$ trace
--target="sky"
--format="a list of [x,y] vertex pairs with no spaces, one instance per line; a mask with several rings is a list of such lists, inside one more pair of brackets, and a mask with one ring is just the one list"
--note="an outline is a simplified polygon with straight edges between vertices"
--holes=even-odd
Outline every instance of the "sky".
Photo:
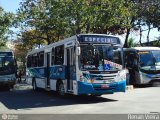
[[0,0],[0,7],[1,5],[6,12],[11,12],[16,13],[16,11],[19,7],[19,3],[23,1],[21,0]]
[[[16,11],[19,7],[19,3],[23,1],[24,0],[0,0],[0,7],[1,5],[6,12],[11,12],[16,13]],[[157,29],[153,29],[152,31],[151,29],[150,36],[150,41],[154,40],[158,37],[160,36],[160,30],[158,33]],[[134,34],[136,33],[132,33],[131,32],[130,37],[134,38],[137,43],[139,40],[139,34],[138,33]],[[145,32],[143,32],[142,37],[142,42],[146,42],[146,39],[147,31]],[[123,41],[124,43],[125,35],[119,37],[122,39],[122,43]]]

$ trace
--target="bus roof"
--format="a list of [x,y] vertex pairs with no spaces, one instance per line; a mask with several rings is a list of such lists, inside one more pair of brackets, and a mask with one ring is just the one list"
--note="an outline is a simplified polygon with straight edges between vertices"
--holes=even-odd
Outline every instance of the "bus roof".
[[91,33],[89,34],[79,34],[76,36],[85,35],[91,36],[89,35],[98,36],[98,35],[105,36],[115,37],[120,38],[118,36],[105,34],[97,34]]
[[136,50],[141,51],[154,50],[160,50],[160,47],[151,47],[147,46],[149,47],[135,47],[127,48],[123,49],[127,51],[128,50],[134,50],[132,51]]

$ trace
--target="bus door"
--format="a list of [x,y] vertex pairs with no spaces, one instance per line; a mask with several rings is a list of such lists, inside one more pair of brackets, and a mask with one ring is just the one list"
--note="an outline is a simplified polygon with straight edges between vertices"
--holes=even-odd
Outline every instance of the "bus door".
[[131,85],[137,84],[137,82],[139,79],[139,71],[138,67],[139,69],[138,64],[138,60],[136,52],[133,52],[131,51],[127,53],[127,65],[129,72],[130,76],[129,80],[129,84],[133,84]]
[[66,54],[67,60],[67,68],[66,72],[67,80],[67,91],[71,92],[72,90],[73,92],[73,82],[74,68],[74,47],[70,47],[66,49],[67,55]]
[[46,88],[49,88],[50,86],[50,52],[47,52],[46,55],[45,59],[46,57],[46,68],[45,72],[47,73],[45,73],[46,77],[45,80],[46,78],[45,84]]

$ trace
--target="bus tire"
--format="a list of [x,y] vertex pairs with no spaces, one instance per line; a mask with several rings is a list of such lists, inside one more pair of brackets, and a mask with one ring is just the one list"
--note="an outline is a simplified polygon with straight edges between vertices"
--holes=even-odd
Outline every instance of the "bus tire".
[[92,94],[89,96],[94,97],[99,97],[103,94],[99,94],[95,95]]
[[10,85],[10,89],[14,89],[14,85]]
[[32,82],[33,91],[37,91],[38,89],[38,88],[36,84],[36,82],[35,78]]
[[10,91],[10,87],[11,86],[7,85],[5,87],[4,85],[4,90],[9,91]]
[[57,88],[58,95],[63,96],[65,96],[65,91],[63,82],[62,81],[58,83]]

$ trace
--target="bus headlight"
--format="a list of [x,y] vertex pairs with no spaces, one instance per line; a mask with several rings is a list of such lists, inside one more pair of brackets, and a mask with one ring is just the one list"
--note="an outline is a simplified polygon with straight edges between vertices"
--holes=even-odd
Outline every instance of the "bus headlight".
[[95,79],[96,78],[93,78],[89,80],[90,83],[94,83]]

